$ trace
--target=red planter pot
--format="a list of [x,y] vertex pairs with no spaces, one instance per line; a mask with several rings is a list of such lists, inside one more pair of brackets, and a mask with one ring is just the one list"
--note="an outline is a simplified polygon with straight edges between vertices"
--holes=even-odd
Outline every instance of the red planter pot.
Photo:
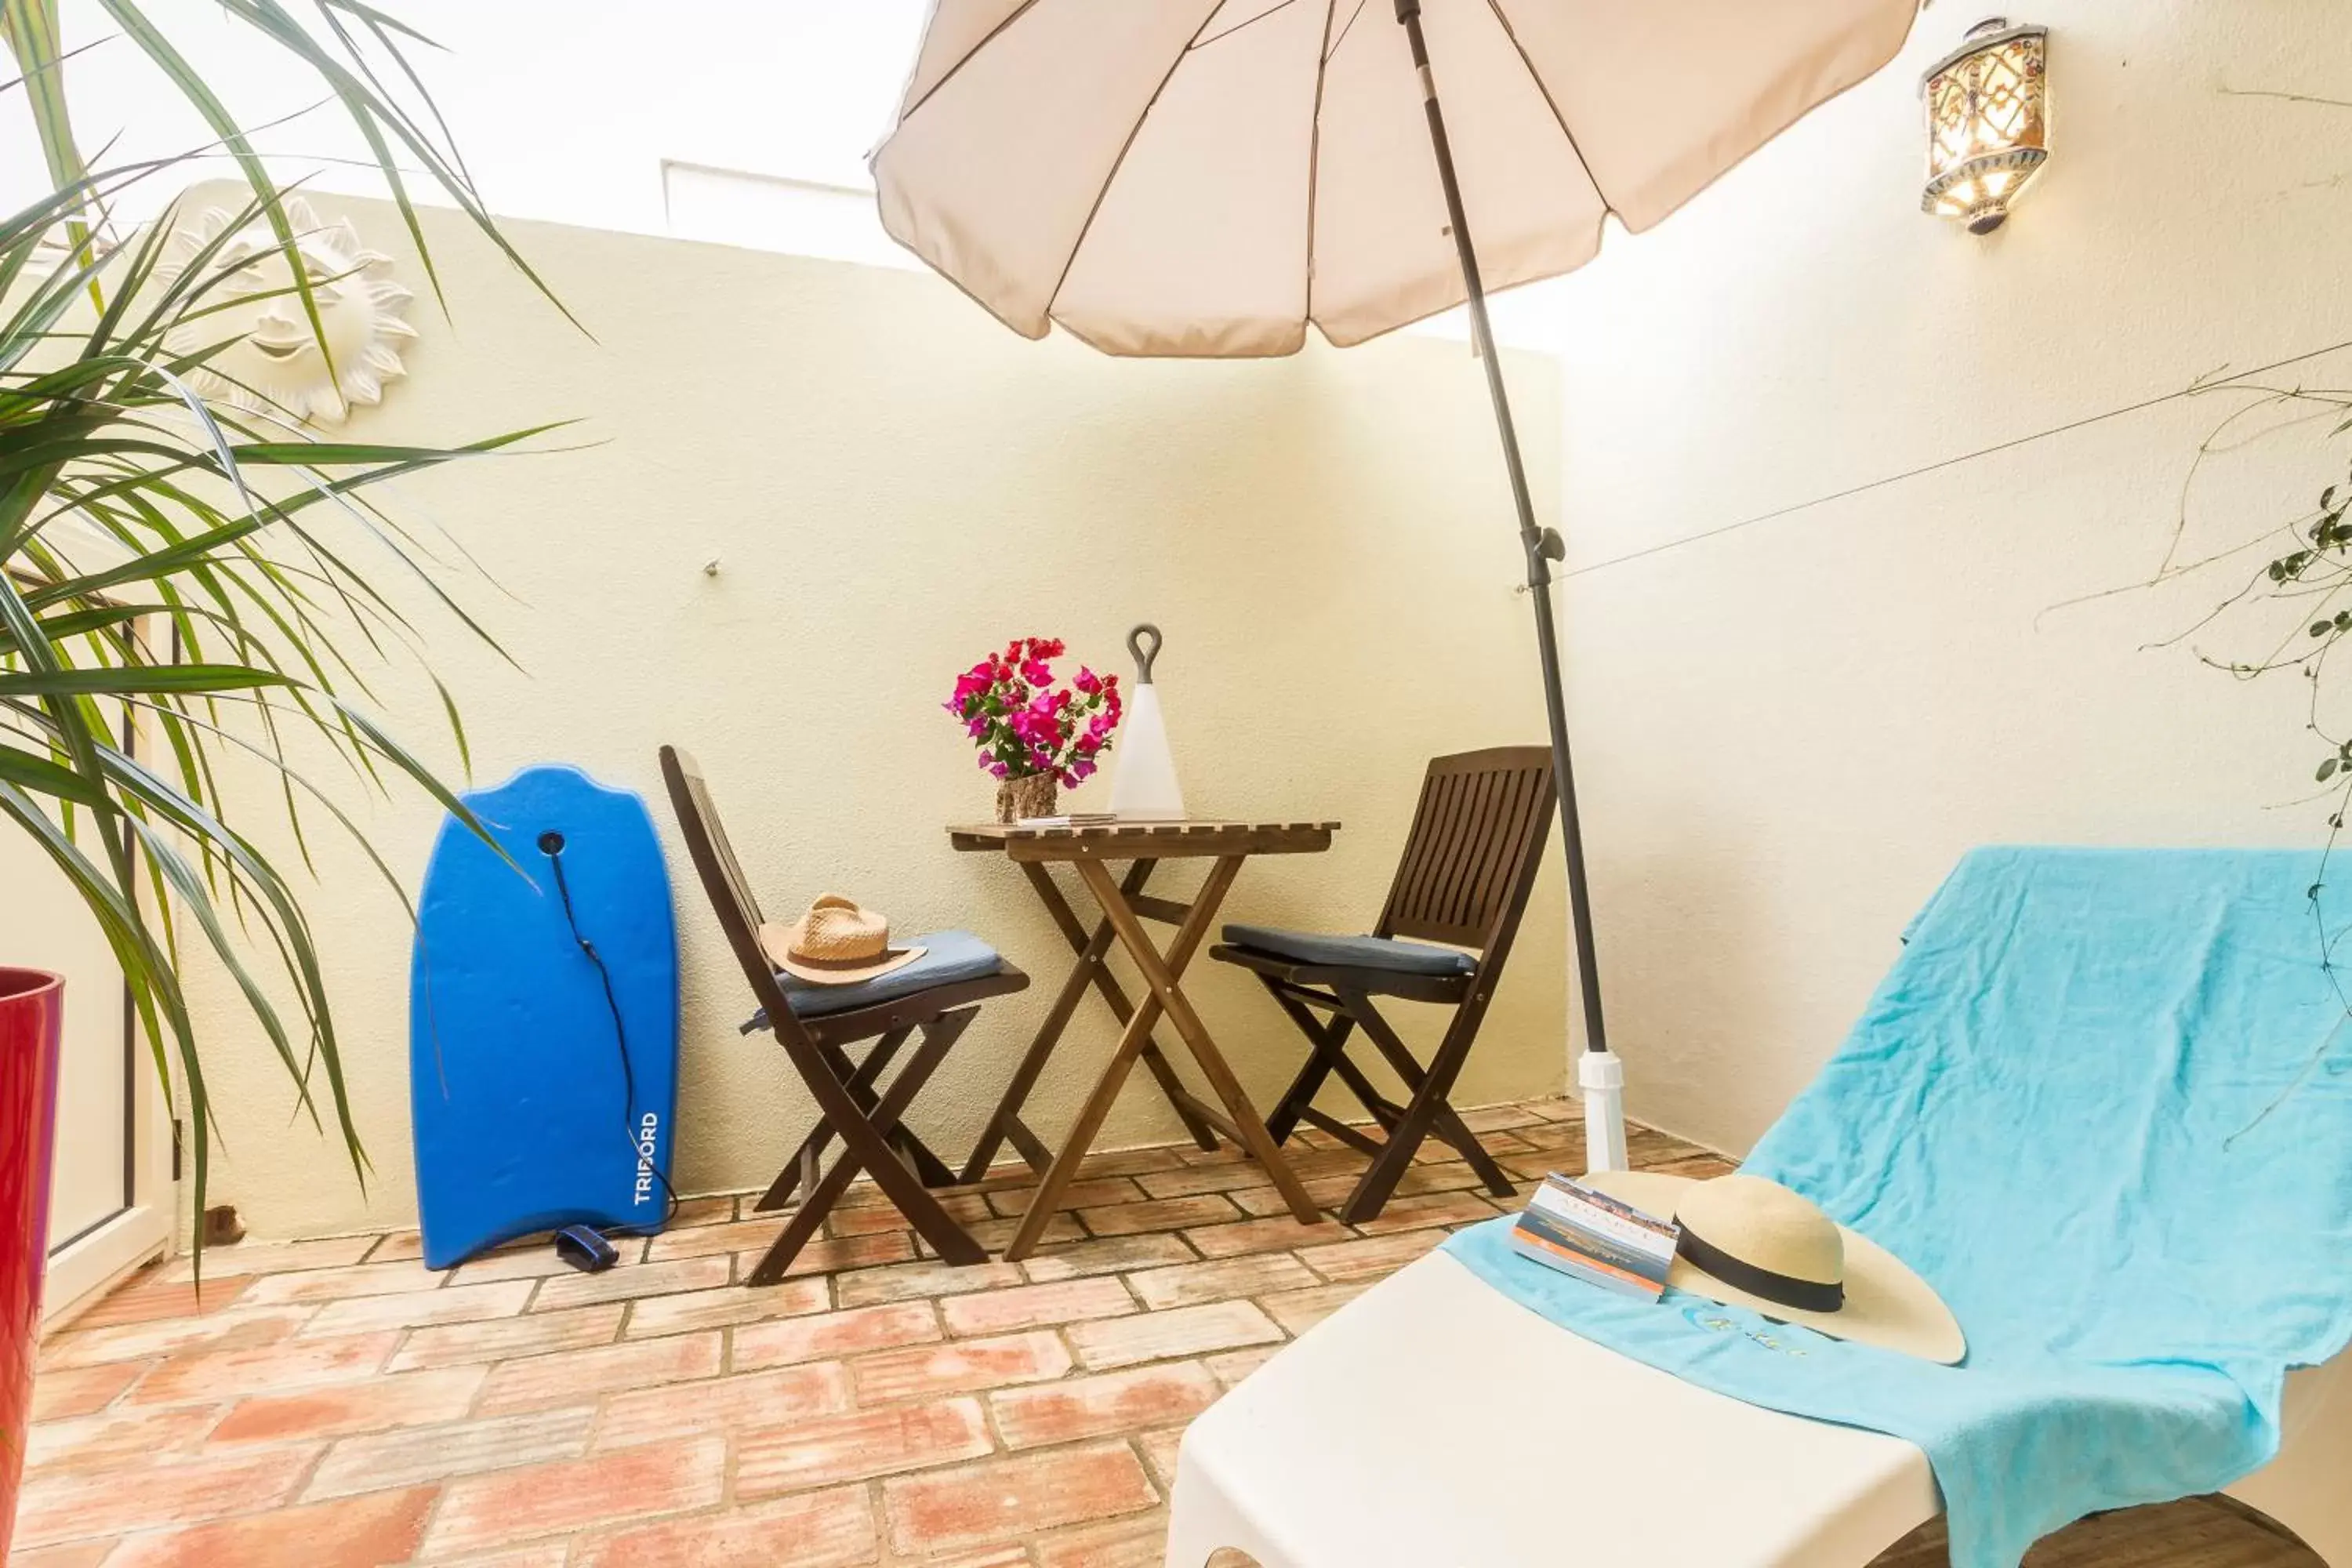
[[0,1562],[7,1557],[23,1463],[46,1256],[58,1058],[63,1013],[63,979],[43,972],[0,967]]

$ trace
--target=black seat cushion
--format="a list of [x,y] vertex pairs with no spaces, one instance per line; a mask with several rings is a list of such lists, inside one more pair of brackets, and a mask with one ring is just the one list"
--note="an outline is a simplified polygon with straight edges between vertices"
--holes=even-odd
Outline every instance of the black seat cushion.
[[1235,923],[1223,927],[1223,940],[1228,944],[1313,965],[1444,976],[1475,973],[1477,963],[1471,955],[1451,948],[1427,943],[1367,935],[1333,935]]

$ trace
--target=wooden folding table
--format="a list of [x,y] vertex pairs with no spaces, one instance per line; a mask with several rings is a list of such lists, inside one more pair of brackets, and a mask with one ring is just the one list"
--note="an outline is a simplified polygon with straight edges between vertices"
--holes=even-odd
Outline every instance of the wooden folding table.
[[[950,844],[959,850],[1000,853],[1020,867],[1078,958],[987,1124],[962,1175],[979,1181],[1006,1141],[1043,1176],[1004,1257],[1015,1261],[1033,1252],[1134,1065],[1140,1058],[1201,1147],[1214,1148],[1213,1132],[1231,1140],[1259,1163],[1296,1218],[1313,1224],[1319,1215],[1181,987],[1181,975],[1214,923],[1217,910],[1244,860],[1256,854],[1318,853],[1328,848],[1338,822],[1192,821],[1052,828],[987,824],[950,827]],[[1021,1109],[1087,990],[1097,990],[1124,1027],[1120,1041],[1057,1155],[1021,1119]],[[1143,889],[1160,860],[1205,858],[1213,862],[1199,891],[1187,903],[1149,895]],[[1162,1016],[1169,1019],[1222,1107],[1207,1103],[1186,1089],[1151,1036]],[[1103,913],[1089,933],[1046,868],[1056,861],[1069,863]],[[1130,1004],[1106,963],[1114,939],[1127,952],[1149,988],[1139,1003]],[[1149,919],[1176,928],[1164,951],[1154,944],[1141,923]],[[1125,877],[1115,879],[1107,862],[1129,861]]]

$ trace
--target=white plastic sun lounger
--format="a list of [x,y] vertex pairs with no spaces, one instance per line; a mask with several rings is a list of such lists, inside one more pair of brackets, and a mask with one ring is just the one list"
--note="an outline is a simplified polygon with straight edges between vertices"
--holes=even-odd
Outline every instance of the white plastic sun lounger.
[[[1511,1301],[1444,1253],[1434,1253],[1365,1293],[1259,1368],[1193,1423],[1181,1447],[1165,1568],[1200,1568],[1220,1548],[1235,1548],[1269,1568],[1839,1568],[1864,1563],[1940,1510],[1926,1454],[1902,1438],[1773,1412],[1709,1391],[1587,1342]],[[2281,1455],[2229,1493],[2294,1531],[2332,1568],[2352,1566],[2352,1355],[2289,1376]]]
[[[2109,1247],[1999,1255],[1956,1277],[1981,1329],[1969,1336],[2018,1426],[1990,1428],[1998,1465],[1955,1448],[1964,1550],[1978,1561],[2008,1561],[2023,1527],[2063,1508],[1999,1520],[1994,1508],[2046,1498],[2076,1510],[2218,1483],[2229,1460],[2204,1461],[2189,1424],[2085,1425],[2079,1467],[2062,1468],[2075,1400],[2058,1346],[2088,1346],[2084,1369],[2203,1364],[2177,1300],[2234,1314],[2210,1336],[2224,1361],[2232,1333],[2268,1351],[2236,1356],[2248,1377],[2303,1356],[2325,1364],[2286,1372],[2274,1457],[2227,1491],[2296,1534],[2333,1568],[2352,1568],[2352,1310],[2340,1194],[2352,1189],[2342,1136],[2352,1102],[2341,1090],[2292,1094],[2345,1034],[2341,1000],[2304,946],[2313,917],[2307,863],[2293,852],[1989,848],[1967,855],[1906,931],[1904,952],[1846,1043],[1759,1145],[1759,1167],[1813,1159],[1825,1184],[1866,1184],[1854,1162],[1875,1161],[1891,1223],[1976,1224],[1965,1194],[2011,1205],[1992,1238],[2014,1243],[2019,1224],[2100,1226]],[[1181,1447],[1166,1568],[1197,1568],[1229,1546],[1273,1568],[1859,1568],[1943,1508],[1928,1454],[1908,1438],[1751,1405],[1603,1347],[1444,1250],[1371,1289],[1268,1362],[1195,1421]],[[2135,1319],[2095,1299],[2100,1279],[2150,1290],[2147,1336],[2125,1331]],[[2152,1260],[2231,1271],[2169,1302]],[[1607,1184],[1620,1196],[1663,1214],[1675,1199],[1626,1172]],[[2058,1359],[2043,1384],[2015,1350],[2044,1328]],[[2041,1314],[1986,1343],[2005,1294]],[[1724,1386],[1776,1389],[1801,1403],[1806,1384],[1750,1373]],[[1929,1443],[1966,1408],[1949,1400],[1914,1431]],[[2262,1428],[2246,1420],[2222,1452],[2257,1458]],[[2257,1152],[2226,1165],[2230,1139],[2260,1125]],[[2101,1182],[2115,1151],[2130,1198]],[[2260,1184],[2301,1182],[2264,1209]],[[2041,1150],[2030,1163],[1987,1163],[2018,1147]],[[1805,1408],[1872,1409],[1851,1395]],[[2277,1268],[2236,1245],[2258,1238]],[[2267,1412],[2268,1387],[2240,1386]]]

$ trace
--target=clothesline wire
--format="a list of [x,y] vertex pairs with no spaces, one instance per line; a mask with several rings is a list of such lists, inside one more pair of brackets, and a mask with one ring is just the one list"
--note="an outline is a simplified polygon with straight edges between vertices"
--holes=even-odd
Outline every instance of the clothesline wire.
[[1833,503],[2178,401],[2229,388],[2234,384],[2352,348],[2350,339],[2226,375],[2202,378],[2183,388],[2091,415],[1732,521],[1565,570],[1554,579],[1580,576],[1695,544],[1818,507]]

